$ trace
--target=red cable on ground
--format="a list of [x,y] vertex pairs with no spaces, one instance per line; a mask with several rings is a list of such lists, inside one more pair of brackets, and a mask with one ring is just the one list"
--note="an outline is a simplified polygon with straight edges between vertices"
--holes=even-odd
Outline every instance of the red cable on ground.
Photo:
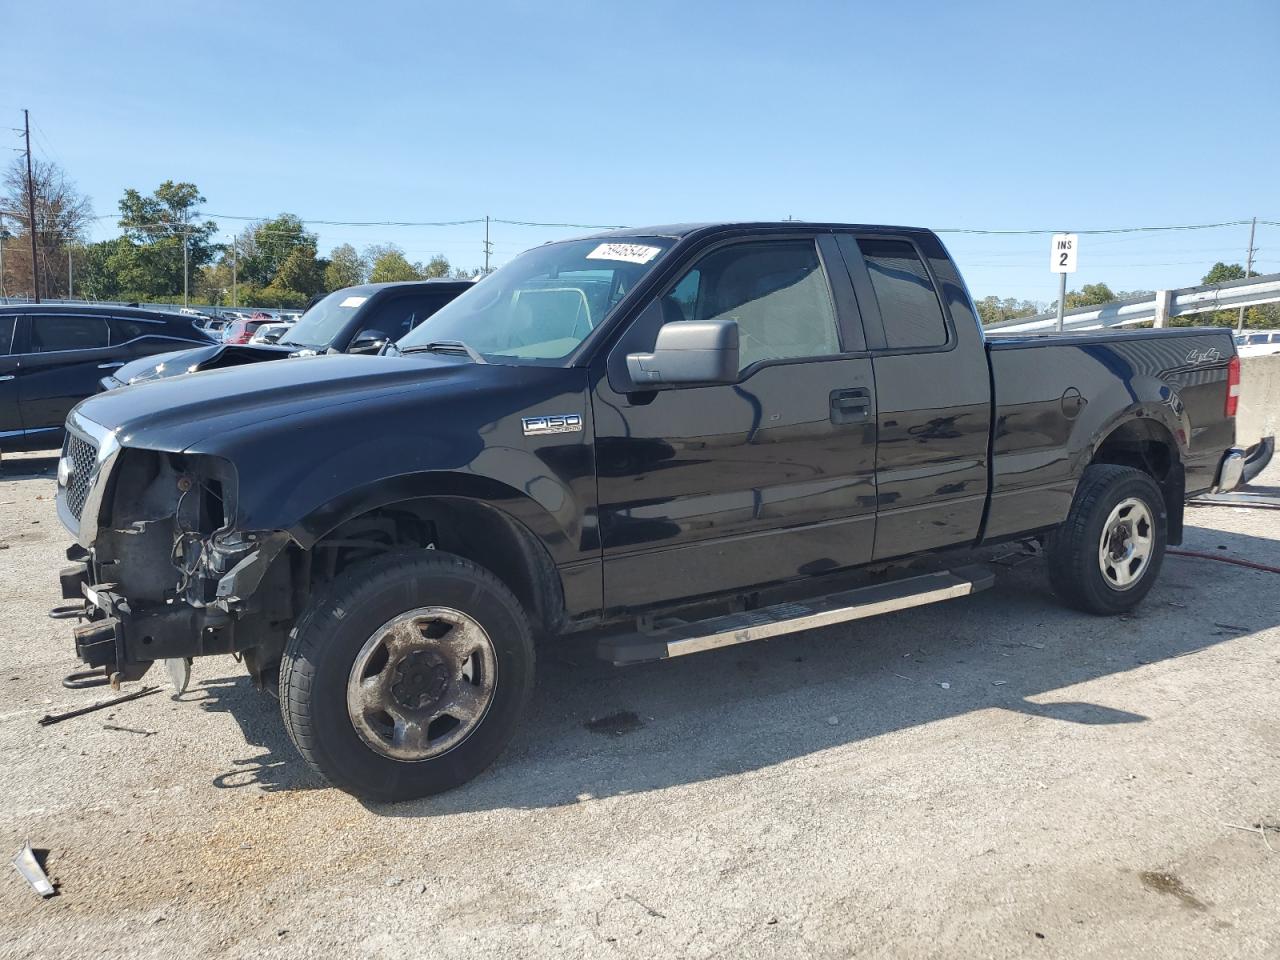
[[1190,551],[1170,548],[1165,552],[1170,555],[1196,558],[1216,561],[1277,574],[1280,574],[1280,567],[1272,566],[1252,561],[1239,559],[1220,555],[1196,551]]

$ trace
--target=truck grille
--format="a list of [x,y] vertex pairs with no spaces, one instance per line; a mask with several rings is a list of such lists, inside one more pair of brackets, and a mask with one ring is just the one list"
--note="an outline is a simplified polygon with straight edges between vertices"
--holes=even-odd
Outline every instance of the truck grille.
[[65,493],[67,505],[75,519],[79,520],[91,487],[97,455],[97,447],[92,443],[68,431],[64,445],[63,454],[71,462],[71,472],[68,479]]

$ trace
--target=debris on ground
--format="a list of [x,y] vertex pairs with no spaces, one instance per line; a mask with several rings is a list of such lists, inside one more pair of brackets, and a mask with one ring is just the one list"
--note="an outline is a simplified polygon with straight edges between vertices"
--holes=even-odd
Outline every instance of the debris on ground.
[[144,697],[157,692],[160,688],[153,686],[149,686],[133,692],[83,707],[57,714],[47,714],[38,720],[39,725],[48,726],[69,719],[114,706],[118,704]]
[[121,726],[113,724],[103,724],[102,729],[110,731],[132,733],[150,737],[159,731],[154,730]]
[[47,899],[56,895],[57,890],[49,879],[41,863],[40,858],[28,840],[11,861],[20,874],[42,898]]

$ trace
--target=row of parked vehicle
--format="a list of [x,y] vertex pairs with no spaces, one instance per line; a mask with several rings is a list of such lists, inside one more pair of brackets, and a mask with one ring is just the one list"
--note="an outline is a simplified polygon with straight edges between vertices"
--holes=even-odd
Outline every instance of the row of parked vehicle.
[[[0,307],[0,451],[53,449],[62,445],[64,423],[71,409],[86,397],[101,390],[203,370],[327,353],[377,353],[471,285],[471,281],[432,280],[357,286],[336,291],[316,303],[294,323],[281,323],[272,315],[193,316],[197,311],[174,312],[141,308],[87,305],[21,305]],[[253,337],[274,326],[271,339]]]

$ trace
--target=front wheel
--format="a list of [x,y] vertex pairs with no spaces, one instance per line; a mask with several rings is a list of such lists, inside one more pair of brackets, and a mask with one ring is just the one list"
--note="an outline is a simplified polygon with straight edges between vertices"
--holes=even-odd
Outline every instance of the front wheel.
[[358,797],[383,801],[405,800],[443,791],[466,782],[490,765],[510,740],[533,687],[534,657],[530,625],[518,601],[494,575],[459,556],[426,550],[419,554],[394,554],[346,570],[300,618],[283,653],[280,680],[281,708],[288,734],[307,763],[334,785]]
[[1066,521],[1049,535],[1046,545],[1049,579],[1054,590],[1065,603],[1087,612],[1104,615],[1124,612],[1136,606],[1152,588],[1162,563],[1167,539],[1166,507],[1159,488],[1149,475],[1135,468],[1106,464],[1096,464],[1086,468]]

